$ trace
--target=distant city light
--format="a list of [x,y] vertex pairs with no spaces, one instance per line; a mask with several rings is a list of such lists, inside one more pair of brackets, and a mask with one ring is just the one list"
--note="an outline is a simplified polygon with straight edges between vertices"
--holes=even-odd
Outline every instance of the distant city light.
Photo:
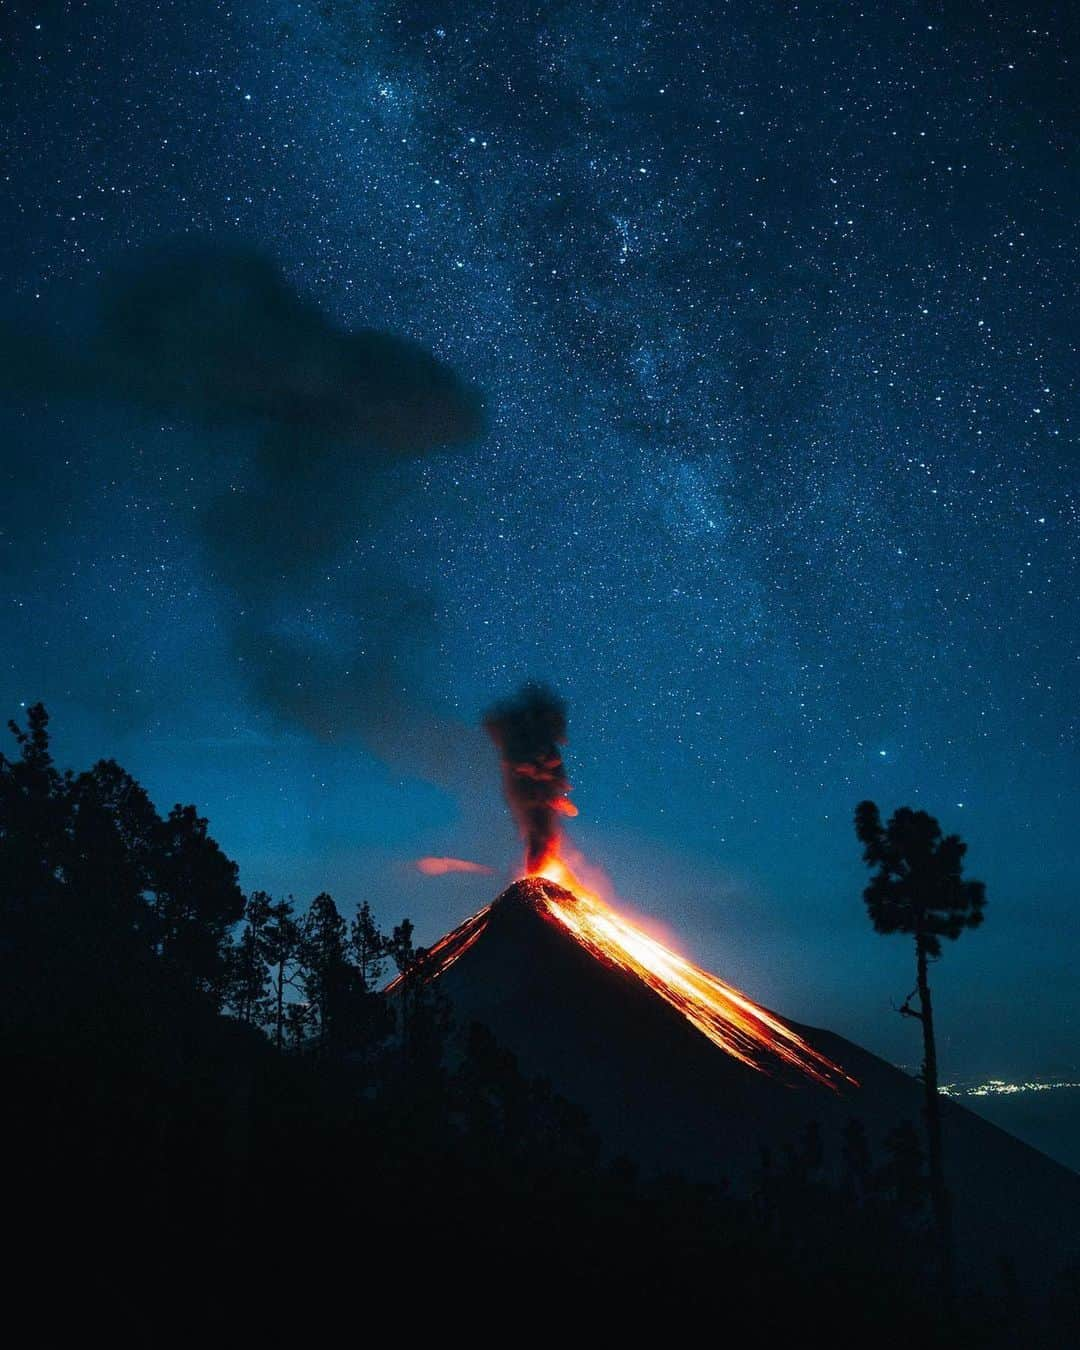
[[971,1097],[985,1097],[1001,1095],[1010,1095],[1028,1092],[1041,1092],[1059,1089],[1071,1089],[1080,1088],[1080,1081],[1059,1080],[1055,1081],[1037,1080],[1011,1082],[1004,1080],[993,1079],[971,1086],[964,1086],[957,1084],[947,1084],[940,1088],[941,1094],[952,1098]]

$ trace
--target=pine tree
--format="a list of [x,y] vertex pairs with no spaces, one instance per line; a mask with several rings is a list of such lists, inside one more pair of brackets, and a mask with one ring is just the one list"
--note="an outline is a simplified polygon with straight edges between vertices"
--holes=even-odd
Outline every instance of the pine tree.
[[[900,807],[884,827],[876,804],[864,800],[855,810],[855,828],[866,864],[875,870],[863,896],[876,932],[886,934],[901,932],[915,936],[917,986],[900,1011],[921,1023],[924,1047],[923,1078],[931,1196],[940,1246],[943,1286],[948,1300],[952,1289],[952,1246],[950,1209],[944,1174],[936,1044],[928,969],[930,960],[940,957],[942,938],[956,940],[965,929],[977,927],[983,920],[985,884],[961,877],[966,846],[956,834],[943,836],[939,822],[927,813]],[[918,993],[919,1009],[911,1008],[911,997]]]
[[358,908],[350,929],[349,950],[353,960],[355,986],[350,1002],[350,1016],[356,1049],[371,1052],[384,1040],[390,1029],[392,1021],[390,1010],[381,992],[389,953],[389,939],[378,928],[369,904],[365,901]]
[[407,918],[394,927],[387,945],[388,952],[398,973],[397,983],[399,1035],[403,1058],[406,1062],[409,1057],[414,1003],[418,995],[418,952],[413,940],[414,924]]
[[18,758],[10,759],[0,753],[0,902],[16,923],[29,907],[56,897],[63,888],[63,867],[66,855],[66,804],[64,800],[65,780],[53,764],[48,728],[49,716],[40,702],[27,709],[27,726],[24,731],[13,720],[7,724],[19,748]]
[[284,1005],[283,1015],[284,1019],[284,1032],[292,1051],[299,1052],[303,1047],[311,1029],[312,1023],[311,1009],[307,1003],[295,1000]]
[[365,900],[358,908],[350,929],[350,947],[360,978],[363,989],[368,992],[375,992],[383,977],[389,952],[388,939],[377,927],[369,904]]
[[271,917],[272,899],[266,892],[256,891],[249,896],[245,904],[243,930],[230,951],[230,962],[228,1004],[239,1021],[247,1025],[255,1025],[263,1021],[266,1014],[270,975],[264,953],[264,930]]
[[268,1003],[268,1019],[274,1044],[279,1053],[283,1051],[290,1005],[287,1000],[287,992],[296,988],[300,970],[301,940],[300,927],[294,916],[294,903],[290,897],[269,904],[266,917],[260,929],[259,946],[262,957],[270,969],[270,995]]
[[331,896],[324,892],[314,898],[302,925],[302,985],[311,1010],[320,1052],[343,1049],[353,1028],[356,1005],[360,991],[358,973],[350,961],[346,922]]
[[199,990],[219,1005],[226,989],[228,935],[243,914],[243,896],[237,881],[238,869],[208,834],[208,822],[191,806],[175,806],[162,824],[152,862],[153,907],[156,921],[158,949],[162,957],[194,990]]

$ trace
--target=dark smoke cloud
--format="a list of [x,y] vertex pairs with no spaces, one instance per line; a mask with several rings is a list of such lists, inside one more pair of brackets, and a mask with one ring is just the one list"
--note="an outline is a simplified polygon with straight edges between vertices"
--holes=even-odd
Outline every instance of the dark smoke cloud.
[[525,843],[527,869],[537,869],[554,850],[559,838],[558,816],[575,813],[567,798],[570,788],[559,747],[567,741],[567,710],[565,702],[548,687],[530,682],[513,697],[495,704],[485,715],[482,723],[500,753],[505,794]]
[[[433,621],[430,597],[403,580],[392,559],[371,558],[362,581],[333,596],[334,632],[299,629],[294,616],[321,596],[327,576],[348,546],[364,545],[387,495],[385,468],[472,441],[483,431],[483,406],[476,390],[419,344],[376,330],[345,331],[296,293],[271,262],[248,249],[189,244],[139,259],[104,282],[92,330],[78,342],[8,329],[0,334],[0,383],[25,398],[94,398],[165,412],[233,434],[232,443],[252,447],[229,489],[200,514],[199,527],[210,571],[228,592],[231,643],[248,687],[280,720],[325,738],[359,734],[380,753],[393,755],[401,739],[431,748],[431,736],[413,726],[413,679]],[[209,469],[223,442],[212,435],[196,454],[193,472]]]
[[9,322],[0,333],[3,387],[27,395],[54,394],[119,399],[216,423],[255,426],[271,434],[264,456],[269,468],[295,473],[334,456],[367,460],[419,454],[474,439],[483,427],[482,403],[476,390],[419,344],[376,330],[343,330],[295,291],[270,260],[247,248],[185,243],[143,255],[102,282],[92,330],[79,340],[58,340],[36,330],[21,331]]
[[418,344],[375,330],[344,331],[296,294],[271,262],[244,249],[179,248],[113,276],[103,295],[99,355],[120,390],[137,399],[229,421],[257,422],[274,432],[264,450],[264,468],[272,475],[306,475],[322,458],[418,454],[475,437],[481,427],[478,397],[454,372]]

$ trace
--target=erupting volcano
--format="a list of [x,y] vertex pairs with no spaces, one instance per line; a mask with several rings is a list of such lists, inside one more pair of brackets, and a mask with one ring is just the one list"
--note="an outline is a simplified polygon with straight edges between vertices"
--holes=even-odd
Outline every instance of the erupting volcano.
[[[828,1166],[839,1169],[852,1119],[860,1121],[874,1156],[882,1156],[898,1123],[920,1121],[923,1089],[919,1081],[836,1034],[783,1019],[659,942],[578,878],[592,871],[576,863],[562,836],[563,819],[575,813],[561,751],[566,741],[566,708],[560,699],[540,686],[527,686],[517,697],[493,707],[484,723],[500,755],[505,792],[525,847],[520,877],[491,903],[430,947],[419,968],[420,979],[436,982],[459,1029],[481,1022],[522,1065],[586,1111],[609,1156],[622,1156],[655,1174],[675,1172],[697,1180],[747,1189],[764,1169],[783,1164],[810,1126],[820,1131]],[[1062,1234],[1076,1235],[1080,1178],[953,1102],[942,1099],[942,1125],[959,1246],[973,1271],[1007,1257],[1032,1283],[1062,1262]]]
[[599,961],[632,975],[677,1010],[712,1043],[748,1067],[763,1071],[791,1069],[834,1089],[843,1081],[856,1086],[855,1079],[817,1050],[783,1020],[645,933],[578,881],[569,867],[554,853],[540,872],[527,875],[501,894],[493,904],[476,913],[434,945],[427,954],[425,969],[428,979],[444,974],[482,936],[492,915],[506,906],[525,906],[559,927]]
[[564,854],[560,819],[578,813],[569,799],[570,787],[559,748],[566,742],[566,708],[561,699],[541,685],[527,685],[517,697],[494,706],[484,723],[500,754],[505,794],[524,841],[525,854],[522,880],[441,940],[428,952],[426,969],[429,979],[441,975],[479,939],[496,907],[522,903],[559,927],[599,961],[635,977],[674,1008],[715,1045],[752,1070],[793,1070],[818,1083],[832,1087],[856,1081],[812,1046],[786,1022],[642,931],[578,879]]

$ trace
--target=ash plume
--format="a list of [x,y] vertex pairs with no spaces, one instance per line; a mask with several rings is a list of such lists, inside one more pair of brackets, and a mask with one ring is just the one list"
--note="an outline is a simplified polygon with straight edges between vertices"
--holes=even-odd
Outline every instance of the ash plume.
[[420,344],[377,330],[342,328],[296,291],[271,261],[247,247],[195,243],[145,253],[105,279],[97,293],[94,320],[78,335],[57,336],[0,326],[0,386],[26,400],[91,399],[184,419],[201,428],[194,445],[181,440],[193,483],[220,483],[227,465],[229,481],[194,516],[205,562],[225,601],[225,629],[237,670],[252,698],[283,724],[326,740],[355,736],[388,759],[431,757],[430,719],[420,687],[434,625],[434,598],[404,576],[396,558],[374,548],[375,530],[391,495],[393,466],[468,444],[482,433],[485,413],[477,390]]
[[558,816],[577,814],[567,795],[571,791],[559,747],[567,741],[567,710],[565,702],[548,687],[530,682],[514,696],[496,704],[484,715],[483,726],[499,751],[506,797],[525,844],[525,862],[528,871],[537,870],[555,851],[559,838]]

